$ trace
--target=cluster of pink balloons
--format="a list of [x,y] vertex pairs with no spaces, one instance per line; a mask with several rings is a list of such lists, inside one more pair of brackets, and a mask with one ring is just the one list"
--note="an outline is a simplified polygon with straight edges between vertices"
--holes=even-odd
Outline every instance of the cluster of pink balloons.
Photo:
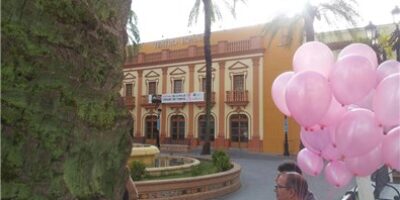
[[293,118],[302,126],[300,136],[305,148],[300,151],[297,156],[298,165],[305,173],[315,176],[321,173],[326,162],[324,173],[326,180],[331,184],[337,187],[341,187],[347,184],[354,176],[368,176],[385,164],[392,169],[400,170],[400,63],[391,59],[378,65],[376,53],[367,45],[359,43],[350,44],[341,51],[335,60],[333,53],[327,45],[316,41],[306,43],[299,47],[293,57],[293,71],[281,73],[274,81],[272,87],[272,95],[274,103],[282,113]]

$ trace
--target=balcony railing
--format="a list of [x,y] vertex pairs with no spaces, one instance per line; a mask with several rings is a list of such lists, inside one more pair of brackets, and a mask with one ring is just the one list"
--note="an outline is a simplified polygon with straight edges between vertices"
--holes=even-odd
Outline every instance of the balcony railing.
[[230,106],[246,106],[249,102],[248,96],[248,92],[247,90],[245,91],[226,91],[226,101],[224,102]]
[[154,109],[156,108],[156,104],[154,104],[150,102],[149,101],[149,95],[142,95],[142,97],[141,106],[145,108],[146,109]]
[[[186,58],[195,59],[204,58],[204,47],[200,46],[192,46],[187,48],[174,50],[165,49],[159,52],[149,53],[139,53],[137,56],[128,58],[125,63],[125,68],[134,67],[140,65],[149,65],[162,62],[174,62]],[[264,49],[262,45],[262,36],[258,37],[253,37],[246,40],[234,41],[230,42],[226,41],[219,41],[217,44],[211,45],[211,52],[213,57],[223,56],[227,54],[239,54],[259,52],[264,52]]]
[[125,96],[124,98],[123,96],[124,104],[129,110],[132,110],[135,106],[135,97],[131,96]]

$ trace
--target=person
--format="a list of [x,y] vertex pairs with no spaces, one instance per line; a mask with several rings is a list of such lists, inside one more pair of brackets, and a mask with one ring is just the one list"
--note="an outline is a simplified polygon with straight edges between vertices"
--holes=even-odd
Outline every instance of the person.
[[279,173],[276,180],[275,191],[277,200],[306,200],[306,198],[308,191],[308,185],[306,181],[303,176],[296,172],[282,172],[284,173]]
[[[295,172],[301,175],[302,175],[302,171],[299,166],[295,163],[290,161],[288,161],[279,165],[277,169],[278,171],[278,177],[279,175],[279,174],[287,172]],[[312,192],[308,190],[307,193],[305,200],[316,200],[316,199],[314,195]]]
[[279,173],[288,172],[296,172],[300,174],[301,175],[302,175],[302,171],[298,166],[296,163],[288,161],[289,162],[285,162],[279,165],[278,168],[277,167]]

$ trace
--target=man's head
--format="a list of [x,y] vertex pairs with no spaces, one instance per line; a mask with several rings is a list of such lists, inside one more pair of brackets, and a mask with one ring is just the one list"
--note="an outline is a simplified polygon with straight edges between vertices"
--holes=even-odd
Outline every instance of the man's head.
[[300,174],[301,176],[302,172],[301,170],[296,163],[292,162],[285,162],[281,164],[278,167],[278,169],[279,173],[288,172],[296,172]]
[[279,174],[276,180],[275,191],[277,199],[278,200],[304,200],[307,194],[308,190],[308,185],[306,181],[303,176],[295,172],[284,172]]

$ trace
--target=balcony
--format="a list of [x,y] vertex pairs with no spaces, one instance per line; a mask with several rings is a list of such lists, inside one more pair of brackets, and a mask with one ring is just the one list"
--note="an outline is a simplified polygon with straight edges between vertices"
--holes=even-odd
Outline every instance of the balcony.
[[156,104],[151,103],[151,101],[149,104],[149,95],[142,95],[142,97],[141,106],[145,108],[146,109],[156,109]]
[[[205,107],[206,103],[205,104],[205,99],[204,101],[194,102],[193,102],[196,106],[201,107]],[[215,92],[212,92],[211,95],[211,102],[212,106],[214,105],[216,101],[215,100]]]
[[131,96],[125,96],[124,98],[123,96],[124,105],[130,110],[134,109],[135,107],[135,97]]
[[230,106],[232,107],[237,106],[241,106],[246,107],[249,102],[248,96],[248,92],[247,90],[245,91],[226,91],[226,99],[225,103]]

